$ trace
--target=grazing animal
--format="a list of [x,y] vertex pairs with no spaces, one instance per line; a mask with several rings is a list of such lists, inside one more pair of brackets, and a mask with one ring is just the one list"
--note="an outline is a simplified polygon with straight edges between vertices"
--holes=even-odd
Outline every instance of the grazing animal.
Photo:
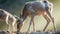
[[1,20],[7,24],[8,26],[8,31],[11,32],[15,31],[15,26],[14,28],[15,23],[20,19],[16,16],[14,16],[8,12],[2,9],[0,9],[0,20]]
[[31,18],[29,27],[27,31],[28,32],[30,28],[32,22],[33,23],[33,27],[34,31],[35,29],[34,26],[35,28],[34,23],[34,19],[33,21],[34,17],[34,16],[39,15],[37,16],[41,16],[41,15],[46,19],[47,23],[43,30],[44,32],[51,21],[53,22],[54,31],[56,29],[54,23],[54,16],[53,18],[51,14],[53,9],[53,4],[47,0],[43,0],[45,1],[39,1],[27,2],[24,7],[23,10],[22,15],[20,15],[20,23],[17,24],[17,27],[18,31],[17,29],[18,33],[21,28],[22,28],[24,21],[27,17],[28,16],[32,17]]

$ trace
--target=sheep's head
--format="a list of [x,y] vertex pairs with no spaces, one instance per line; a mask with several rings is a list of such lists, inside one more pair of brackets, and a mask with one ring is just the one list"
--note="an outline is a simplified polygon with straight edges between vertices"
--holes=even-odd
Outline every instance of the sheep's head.
[[5,12],[3,11],[5,10],[0,9],[0,18],[2,18],[6,16]]

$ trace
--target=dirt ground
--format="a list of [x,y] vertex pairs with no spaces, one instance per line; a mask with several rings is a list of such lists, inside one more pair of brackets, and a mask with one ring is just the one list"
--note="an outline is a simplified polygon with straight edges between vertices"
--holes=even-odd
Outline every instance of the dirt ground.
[[14,32],[15,33],[10,33],[6,31],[0,31],[0,34],[60,34],[60,30],[55,30],[57,31],[48,32],[50,31],[46,32],[40,31],[32,32],[28,33],[30,32],[27,33],[23,32],[25,33],[18,32],[20,33]]

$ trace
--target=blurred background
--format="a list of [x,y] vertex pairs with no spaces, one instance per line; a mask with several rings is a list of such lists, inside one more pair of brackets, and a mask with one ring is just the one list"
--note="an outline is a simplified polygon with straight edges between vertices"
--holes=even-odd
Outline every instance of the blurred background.
[[[19,16],[19,14],[21,14],[25,3],[31,1],[41,1],[39,0],[0,0],[0,9],[3,9],[11,13],[11,14]],[[52,14],[55,19],[54,18],[55,22],[55,25],[58,31],[59,29],[60,31],[60,0],[48,0],[54,4],[54,8]],[[35,29],[38,30],[42,31],[46,24],[46,20],[41,16],[36,16],[34,17]],[[28,16],[27,18],[24,22],[24,24],[21,30],[21,32],[26,32],[28,28],[30,20],[30,18]],[[6,24],[1,21],[0,22],[0,30],[7,30],[7,26],[8,27]],[[52,21],[47,28],[46,31],[51,30],[53,30],[53,26]],[[31,24],[30,32],[31,31],[33,31],[33,28]]]

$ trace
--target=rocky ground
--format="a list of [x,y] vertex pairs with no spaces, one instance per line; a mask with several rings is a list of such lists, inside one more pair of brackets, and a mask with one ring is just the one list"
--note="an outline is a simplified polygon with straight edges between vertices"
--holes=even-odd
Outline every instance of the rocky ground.
[[[55,30],[57,31],[48,32],[38,31],[36,32],[24,33],[19,32],[18,34],[56,34],[60,34],[60,30]],[[17,34],[16,32],[12,33],[10,33],[6,31],[0,31],[0,34]]]

